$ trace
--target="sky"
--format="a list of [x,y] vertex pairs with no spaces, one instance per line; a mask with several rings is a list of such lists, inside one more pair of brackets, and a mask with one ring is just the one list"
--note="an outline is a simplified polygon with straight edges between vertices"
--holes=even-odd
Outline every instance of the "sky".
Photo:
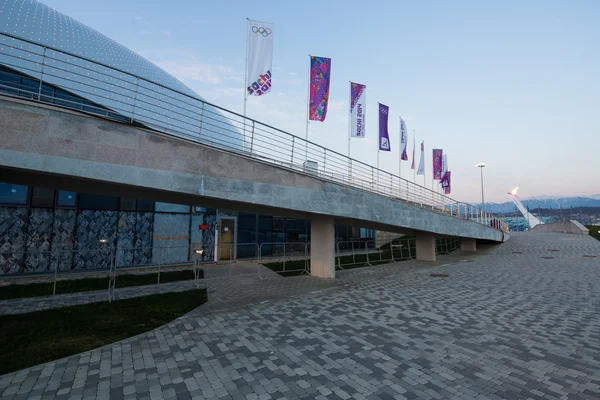
[[[310,122],[309,140],[347,155],[348,145],[349,80],[367,85],[367,138],[351,140],[351,157],[375,165],[377,154],[377,102],[390,106],[389,128],[392,153],[381,152],[380,167],[397,175],[399,154],[399,116],[405,119],[410,134],[415,129],[417,146],[424,139],[426,151],[426,177],[416,176],[417,183],[431,187],[431,148],[444,149],[452,175],[452,198],[473,203],[481,200],[480,170],[474,165],[484,161],[485,202],[508,202],[507,191],[518,185],[521,197],[594,195],[600,193],[600,76],[600,0],[418,1],[323,1],[319,2],[289,1],[253,2],[233,0],[222,2],[199,0],[145,0],[142,7],[134,0],[46,0],[42,2],[80,21],[142,55],[182,81],[208,101],[236,112],[243,113],[246,18],[275,23],[272,91],[267,96],[249,98],[247,116],[304,137],[306,124],[309,54],[332,58],[330,101],[325,123]],[[402,177],[413,181],[410,161],[402,163]],[[408,151],[412,153],[412,136]]]

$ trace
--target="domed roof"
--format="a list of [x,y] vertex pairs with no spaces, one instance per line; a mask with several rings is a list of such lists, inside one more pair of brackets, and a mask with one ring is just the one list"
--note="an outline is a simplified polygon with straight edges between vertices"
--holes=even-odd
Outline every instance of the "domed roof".
[[[203,99],[189,88],[168,73],[122,45],[81,23],[35,0],[3,0],[0,4],[0,65],[16,71],[52,86],[62,89],[79,97],[117,113],[121,120],[131,121],[173,135],[187,138],[230,150],[239,151],[244,150],[244,139],[240,130],[232,125],[232,121],[224,116],[222,110],[207,104],[203,104]],[[30,97],[71,108],[67,93],[67,100],[55,100],[41,90],[29,88]],[[240,117],[234,117],[238,124]],[[202,119],[208,120],[203,126]]]
[[195,97],[200,97],[184,84],[154,64],[122,45],[91,28],[58,11],[35,0],[4,0],[0,7],[0,32],[31,41],[45,47],[73,54],[123,71]]

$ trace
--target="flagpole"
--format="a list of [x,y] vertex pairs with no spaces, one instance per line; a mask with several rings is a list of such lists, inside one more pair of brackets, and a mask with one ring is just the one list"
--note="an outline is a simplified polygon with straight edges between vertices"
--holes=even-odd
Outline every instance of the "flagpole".
[[[415,163],[416,145],[415,133],[415,129],[413,129],[413,166]],[[413,183],[416,183],[416,168],[413,168]]]
[[[399,176],[401,180],[401,173],[402,155],[402,119],[403,118],[399,117],[400,127],[400,138],[399,142],[400,146],[399,168]],[[399,180],[399,184],[400,186],[400,182]]]
[[[381,141],[380,132],[381,134],[380,125],[380,118],[378,118],[378,129],[377,148],[377,191],[379,188],[379,165],[380,147]],[[378,113],[382,113],[380,109],[381,107],[380,103],[378,103]]]
[[249,40],[248,36],[249,26],[249,18],[246,18],[246,47],[245,64],[244,87],[244,130],[243,134],[244,138],[244,152],[246,145],[246,119],[248,91],[247,90],[248,83],[247,82],[248,58],[248,54]]
[[350,85],[350,97],[349,95],[350,102],[348,110],[349,110],[348,125],[348,175],[349,181],[351,181],[351,129],[352,107],[351,103],[352,99],[352,83],[353,82],[349,81]]
[[426,172],[425,152],[424,145],[424,140],[423,143],[423,152],[422,150],[423,158],[423,162],[424,166],[423,173],[424,182],[423,187],[426,188],[426,175],[425,170]]
[[308,158],[308,139],[309,129],[310,107],[310,95],[311,73],[311,56],[309,53],[309,66],[308,71],[309,71],[308,75],[309,79],[308,78],[307,93],[307,113],[306,128],[305,139],[306,141],[305,146],[306,144],[305,151],[305,169],[307,164]]

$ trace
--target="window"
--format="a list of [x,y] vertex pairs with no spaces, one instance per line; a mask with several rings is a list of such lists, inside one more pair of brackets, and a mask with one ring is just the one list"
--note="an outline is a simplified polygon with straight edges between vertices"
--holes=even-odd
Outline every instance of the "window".
[[39,91],[39,80],[30,79],[30,78],[23,77],[21,80],[21,91],[20,96],[28,98],[37,98]]
[[37,188],[33,188],[31,202],[31,207],[41,207],[52,208],[54,205],[54,189]]
[[27,205],[28,190],[28,186],[10,184],[6,183],[0,183],[0,204],[21,205]]
[[55,98],[54,103],[60,106],[73,109],[80,110],[83,108],[83,102],[81,98],[75,96],[68,92],[64,91],[60,89],[55,89]]
[[83,193],[79,195],[79,207],[83,209],[102,210],[118,210],[119,202],[119,198],[110,196],[91,194],[85,194]]
[[59,207],[71,208],[75,208],[77,203],[76,204],[77,197],[75,192],[65,191],[58,191],[56,196],[57,200],[56,201],[56,205]]
[[[256,243],[256,215],[254,214],[239,213],[238,220],[238,243]],[[245,247],[250,247],[249,245]]]
[[186,205],[175,204],[171,203],[157,202],[155,206],[156,211],[159,212],[185,213],[189,213],[190,211],[190,207]]
[[136,199],[128,198],[121,198],[120,201],[120,210],[123,211],[135,211],[136,209]]
[[2,92],[14,95],[18,95],[19,91],[14,89],[9,88],[14,88],[18,89],[20,85],[20,76],[11,73],[0,69],[0,87]]
[[137,210],[141,212],[150,212],[154,211],[154,202],[149,200],[138,200],[137,203]]

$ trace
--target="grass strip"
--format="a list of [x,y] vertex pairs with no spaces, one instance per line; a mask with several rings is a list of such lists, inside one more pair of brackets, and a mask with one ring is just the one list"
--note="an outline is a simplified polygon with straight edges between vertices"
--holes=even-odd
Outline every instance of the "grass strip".
[[589,231],[589,235],[593,237],[598,240],[600,240],[600,226],[588,225],[586,225],[586,227]]
[[0,375],[83,352],[127,338],[159,327],[198,307],[207,301],[206,289],[152,295],[122,300],[111,303],[105,302],[40,311],[23,314],[0,316]]
[[[45,296],[49,296],[53,294],[53,282],[42,282],[44,283],[21,284],[13,284],[5,286],[0,286],[0,300]],[[56,294],[61,294],[92,291],[99,290],[108,290],[108,277],[101,277],[97,278],[90,278],[61,280],[57,281]],[[116,288],[124,287],[150,285],[157,283],[157,273],[151,273],[149,274],[131,274],[117,275],[116,282]],[[161,272],[160,277],[160,283],[164,283],[194,279],[193,270],[184,270],[182,271],[175,271]],[[203,276],[202,270],[200,271],[201,279]]]

